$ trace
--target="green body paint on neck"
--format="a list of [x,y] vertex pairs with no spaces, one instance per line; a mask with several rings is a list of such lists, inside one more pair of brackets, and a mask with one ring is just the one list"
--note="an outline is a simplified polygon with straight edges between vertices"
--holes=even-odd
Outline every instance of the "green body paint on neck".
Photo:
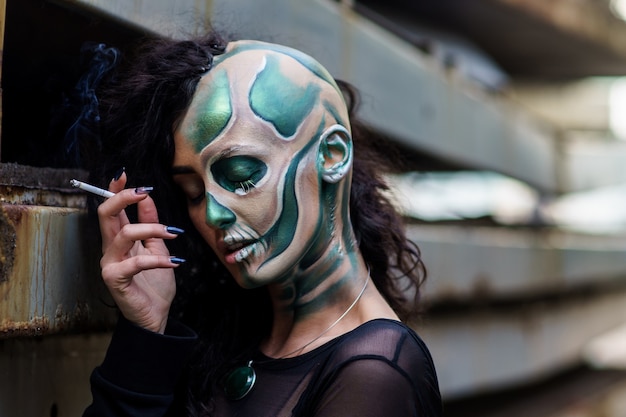
[[273,55],[268,55],[265,68],[259,73],[250,91],[249,101],[251,109],[261,118],[273,124],[277,131],[286,138],[293,136],[304,120],[319,101],[320,86],[310,83],[305,87],[301,87],[280,72],[280,65],[277,57]]
[[200,97],[194,109],[197,115],[197,123],[189,129],[185,135],[193,141],[194,149],[199,152],[216,138],[222,132],[229,122],[233,112],[230,95],[231,89],[226,71],[216,68],[211,85],[201,90],[202,97]]

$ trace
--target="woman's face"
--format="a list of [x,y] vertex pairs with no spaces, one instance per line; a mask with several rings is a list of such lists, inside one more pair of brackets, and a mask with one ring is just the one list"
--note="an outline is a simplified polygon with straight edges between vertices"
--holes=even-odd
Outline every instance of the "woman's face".
[[[245,287],[253,287],[292,277],[305,264],[310,264],[324,251],[333,234],[333,227],[326,216],[319,156],[319,138],[327,128],[339,122],[328,110],[329,106],[342,108],[335,90],[325,81],[288,55],[267,49],[267,43],[230,44],[226,54],[216,58],[213,69],[202,78],[189,108],[175,134],[174,178],[187,196],[190,216],[195,226],[239,283]],[[336,114],[345,116],[345,110],[339,109]]]

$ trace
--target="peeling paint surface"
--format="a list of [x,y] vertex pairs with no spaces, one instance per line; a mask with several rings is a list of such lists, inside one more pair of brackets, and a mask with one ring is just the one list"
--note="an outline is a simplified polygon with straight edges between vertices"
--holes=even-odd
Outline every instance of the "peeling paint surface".
[[8,217],[9,213],[2,209],[0,212],[0,283],[6,281],[11,273],[14,261],[16,242],[16,237],[15,230],[13,226],[13,220]]
[[82,209],[11,204],[2,203],[0,207],[0,270],[2,274],[0,281],[0,338],[7,337],[41,335],[64,331],[105,328],[115,314],[106,301],[106,292],[99,277],[97,254],[86,240],[86,213]]

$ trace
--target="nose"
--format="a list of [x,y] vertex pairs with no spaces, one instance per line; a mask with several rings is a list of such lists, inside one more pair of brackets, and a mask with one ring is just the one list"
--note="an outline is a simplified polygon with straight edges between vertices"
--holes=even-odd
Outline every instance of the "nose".
[[206,222],[209,226],[213,226],[222,229],[224,229],[231,225],[235,222],[236,218],[235,214],[227,208],[222,205],[209,193],[207,193]]

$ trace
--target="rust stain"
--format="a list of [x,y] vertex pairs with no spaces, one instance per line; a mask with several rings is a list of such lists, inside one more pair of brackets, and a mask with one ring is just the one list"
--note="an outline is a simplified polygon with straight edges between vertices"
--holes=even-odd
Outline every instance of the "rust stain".
[[87,197],[85,193],[80,191],[41,190],[32,188],[0,184],[0,202],[5,203],[57,207],[80,208],[86,208],[87,204]]
[[[3,275],[0,281],[0,321],[0,335],[5,335],[23,332],[27,322],[34,320],[35,324],[42,321],[19,313],[29,311],[31,306],[30,279],[27,262],[19,262],[22,255],[27,261],[29,250],[28,242],[21,238],[23,228],[28,226],[29,218],[26,206],[6,204],[0,204],[0,249],[5,260],[1,266]],[[35,329],[42,326],[35,325]]]
[[91,250],[74,242],[79,235],[83,221],[80,210],[4,203],[0,203],[0,308],[0,340],[7,338],[45,335],[62,332],[108,330],[115,317],[114,311],[106,310],[95,291],[101,291],[85,280],[89,277],[97,274],[95,263],[76,264],[67,259],[67,251],[80,254],[81,263]]
[[58,305],[55,313],[54,326],[54,331],[67,331],[84,329],[95,328],[99,326],[89,322],[91,318],[89,304],[78,302],[71,311],[65,311],[62,305]]
[[21,219],[21,211],[17,210],[6,210],[4,205],[0,205],[0,283],[7,280],[12,272],[15,259],[16,241],[16,223],[19,223]]
[[4,319],[0,323],[0,338],[24,336],[39,336],[48,333],[50,329],[49,319],[46,317],[36,317],[26,322],[12,321]]

